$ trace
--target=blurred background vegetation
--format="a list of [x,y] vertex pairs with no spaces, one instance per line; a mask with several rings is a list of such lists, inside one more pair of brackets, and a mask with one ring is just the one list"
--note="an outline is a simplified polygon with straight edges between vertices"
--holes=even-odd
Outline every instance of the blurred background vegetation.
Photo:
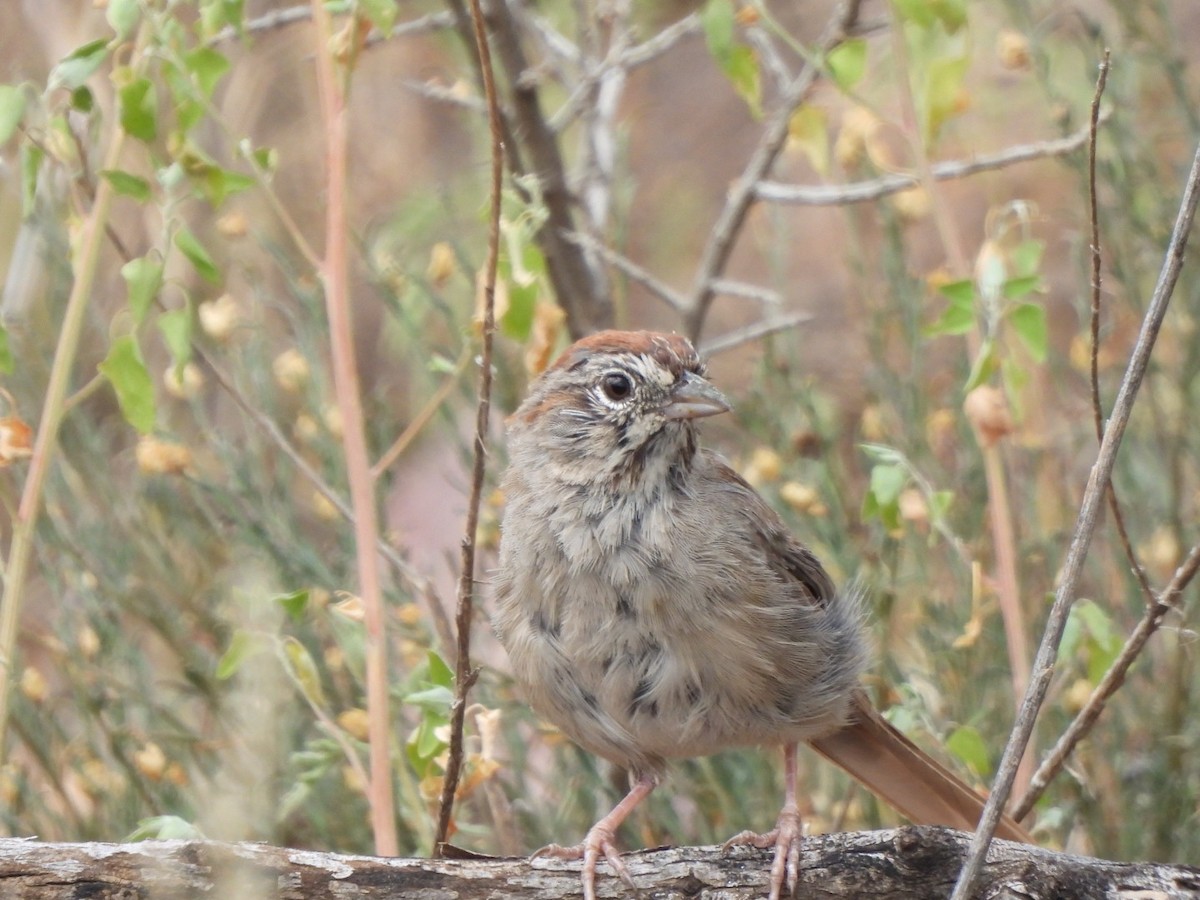
[[[841,580],[859,579],[869,594],[879,658],[869,687],[897,724],[968,777],[987,783],[1012,721],[1014,680],[997,585],[997,503],[1010,509],[1020,625],[1028,648],[1035,645],[1096,447],[1088,388],[1090,273],[1086,143],[1062,154],[1050,142],[1084,133],[1103,48],[1113,50],[1096,165],[1104,279],[1100,393],[1110,405],[1160,265],[1200,126],[1200,7],[1182,0],[1130,4],[1113,0],[867,0],[854,39],[826,58],[817,49],[832,3],[515,2],[506,18],[527,58],[521,80],[502,79],[515,126],[509,150],[526,156],[506,187],[491,482],[503,468],[502,422],[533,373],[575,335],[604,324],[697,331],[738,411],[705,429]],[[340,412],[333,398],[325,310],[311,250],[323,241],[324,171],[308,9],[267,0],[25,0],[0,6],[0,275],[4,280],[4,546],[30,464],[21,421],[36,428],[82,238],[102,184],[114,193],[20,614],[6,746],[0,748],[0,833],[66,841],[191,833],[365,853],[373,847],[364,786],[363,630],[351,526],[313,477],[346,495]],[[346,2],[335,20],[376,26],[355,56],[357,24],[338,32],[352,79],[349,130],[354,315],[369,445],[379,459],[391,667],[396,807],[402,853],[427,854],[445,758],[453,650],[450,617],[467,486],[478,347],[477,275],[484,258],[489,143],[470,49],[455,26],[456,3]],[[1105,715],[1036,808],[1045,842],[1103,856],[1193,861],[1199,857],[1198,794],[1195,642],[1186,623],[1195,592],[1151,644]],[[474,652],[484,666],[467,718],[467,762],[452,840],[477,851],[515,853],[577,838],[622,792],[621,776],[568,743],[522,704],[485,620],[503,497],[485,495]],[[1196,539],[1200,432],[1190,423],[1200,368],[1200,284],[1185,271],[1116,469],[1130,539],[1151,584],[1161,588]],[[628,845],[711,842],[773,822],[783,787],[776,754],[750,750],[685,762],[626,830]],[[725,203],[805,59],[828,67],[794,111],[770,181],[825,190],[1021,147],[1031,160],[857,201],[757,201],[738,225],[728,265],[704,273],[701,260]],[[1101,526],[1034,748],[1038,758],[1085,701],[1146,604],[1110,521]],[[804,799],[814,830],[894,822],[892,814],[815,759],[806,759]],[[569,182],[557,196],[518,106],[534,93]],[[548,251],[545,222],[566,209],[581,237]],[[558,271],[570,246],[585,281]],[[689,304],[721,278],[704,314]]]

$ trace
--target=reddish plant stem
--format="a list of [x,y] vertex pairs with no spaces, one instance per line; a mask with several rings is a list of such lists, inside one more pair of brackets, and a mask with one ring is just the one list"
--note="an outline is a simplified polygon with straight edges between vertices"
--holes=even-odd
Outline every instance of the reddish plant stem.
[[365,656],[370,782],[367,789],[376,854],[391,857],[399,853],[394,807],[390,756],[391,730],[388,687],[387,641],[377,546],[379,533],[375,489],[366,440],[355,351],[349,289],[348,228],[346,211],[348,132],[346,101],[349,70],[341,81],[333,55],[331,19],[321,0],[312,0],[316,39],[316,67],[326,142],[326,237],[322,276],[330,333],[330,342],[336,401],[344,423],[343,442],[354,522],[359,590],[365,613]]

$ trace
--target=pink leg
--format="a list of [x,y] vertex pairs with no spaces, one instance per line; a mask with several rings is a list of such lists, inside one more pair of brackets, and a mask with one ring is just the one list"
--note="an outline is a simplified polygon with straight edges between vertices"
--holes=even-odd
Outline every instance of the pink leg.
[[799,874],[799,860],[802,837],[802,825],[796,797],[797,767],[796,760],[797,744],[789,743],[784,746],[785,780],[785,800],[774,829],[762,835],[749,831],[745,831],[731,838],[722,846],[726,849],[739,844],[748,844],[760,848],[775,847],[775,854],[772,866],[769,899],[779,900],[786,877],[789,895],[794,894]]
[[582,883],[585,900],[595,900],[595,879],[597,863],[602,852],[619,877],[632,889],[637,890],[614,844],[615,832],[641,801],[645,799],[657,786],[657,778],[643,774],[622,801],[590,829],[581,844],[573,847],[564,847],[554,844],[544,847],[533,854],[533,858],[548,856],[563,859],[583,859]]

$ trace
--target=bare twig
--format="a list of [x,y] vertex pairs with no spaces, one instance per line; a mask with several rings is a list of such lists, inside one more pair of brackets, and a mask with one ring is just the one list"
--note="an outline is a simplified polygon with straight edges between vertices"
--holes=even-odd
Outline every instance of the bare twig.
[[[208,39],[207,44],[213,46],[238,38],[243,34],[258,34],[312,19],[312,9],[305,4],[275,10],[245,21],[241,29],[226,27]],[[443,12],[425,15],[413,20],[396,24],[388,37],[393,38],[442,30],[453,26],[453,15]],[[378,30],[372,30],[365,40],[365,44],[373,44],[386,39]]]
[[1023,703],[998,768],[997,777],[951,900],[967,900],[979,872],[1001,813],[1011,791],[1017,765],[1022,757],[1053,674],[1058,650],[1118,450],[1183,263],[1185,249],[1200,198],[1200,150],[1198,146],[1189,174],[1177,218],[1167,247],[1166,256],[1136,344],[1111,413],[1085,492],[1079,515]]
[[433,854],[441,857],[449,832],[452,812],[462,766],[464,722],[468,693],[479,672],[471,667],[469,651],[474,604],[473,600],[476,536],[486,463],[492,380],[492,347],[495,324],[495,289],[498,264],[503,173],[505,161],[504,135],[490,49],[480,0],[470,0],[470,10],[484,91],[488,106],[491,143],[491,183],[488,246],[484,272],[485,297],[479,391],[474,444],[472,481],[463,536],[456,616],[457,652],[455,663],[455,697],[452,705],[450,742],[434,839]]
[[692,13],[658,32],[652,37],[625,50],[615,63],[630,70],[653,60],[670,49],[682,39],[700,33],[701,28],[698,14]]
[[451,391],[458,383],[470,358],[469,353],[464,353],[455,365],[453,372],[447,375],[439,387],[407,425],[402,432],[388,449],[372,467],[372,475],[377,478],[390,467],[425,426],[445,401]]
[[662,300],[675,310],[681,312],[687,308],[686,298],[680,293],[625,256],[613,250],[600,241],[588,234],[576,231],[563,236],[569,241],[586,247],[632,280],[640,284]]
[[583,74],[568,97],[550,118],[551,128],[556,132],[560,132],[572,124],[585,109],[588,98],[592,96],[596,83],[604,79],[610,70],[619,69],[627,75],[634,69],[653,60],[670,49],[684,37],[700,33],[700,23],[698,14],[691,14],[659,32],[653,37],[643,42],[609,54],[599,66]]
[[[343,448],[355,522],[356,565],[365,621],[365,657],[370,781],[367,788],[376,854],[394,857],[399,850],[392,787],[390,702],[386,623],[376,546],[379,542],[378,513],[368,450],[354,345],[349,286],[348,230],[347,211],[348,115],[346,97],[352,62],[340,68],[333,56],[331,18],[322,0],[311,0],[317,48],[315,58],[319,95],[326,142],[326,226],[324,258],[321,270],[329,326],[333,376],[337,405],[343,419]],[[354,29],[355,41],[365,35],[352,20],[346,27]]]
[[783,300],[779,292],[771,289],[729,279],[714,279],[713,287],[717,294],[754,300],[766,305],[777,305]]
[[406,78],[398,80],[400,85],[420,97],[482,115],[486,115],[486,104],[476,97],[463,94],[451,88],[429,82]]
[[1179,596],[1200,569],[1200,544],[1196,544],[1169,583],[1152,605],[1147,607],[1141,620],[1127,639],[1120,652],[1074,719],[1041,763],[1031,780],[1030,787],[1013,807],[1012,815],[1019,819],[1028,814],[1079,743],[1090,731],[1104,710],[1107,702],[1123,684],[1127,674],[1151,636],[1158,630],[1167,614],[1178,609]]
[[[819,67],[810,63],[806,65],[798,77],[787,86],[767,121],[757,147],[728,194],[725,204],[713,227],[699,264],[685,318],[685,329],[693,340],[699,340],[710,307],[716,295],[712,282],[723,273],[747,214],[756,197],[756,187],[772,167],[787,139],[789,122],[794,111],[808,95],[820,73]],[[819,40],[817,55],[821,58],[843,41],[858,19],[860,0],[843,0]]]
[[782,331],[788,330],[813,319],[812,313],[800,312],[793,314],[770,318],[728,333],[703,344],[701,349],[704,355],[710,356],[728,351],[742,345]]
[[[758,198],[767,201],[805,205],[834,206],[873,201],[917,186],[922,182],[918,174],[892,173],[876,179],[843,185],[815,186],[802,186],[769,181],[760,182],[754,189]],[[982,172],[996,170],[1024,162],[1067,155],[1087,145],[1091,128],[1084,128],[1064,138],[1014,146],[989,154],[980,154],[970,159],[940,162],[930,165],[930,175],[937,181],[958,179]],[[1106,111],[1099,116],[1098,123],[1105,122],[1110,114]]]
[[[1101,288],[1102,283],[1101,268],[1102,261],[1096,183],[1096,160],[1100,106],[1110,67],[1110,51],[1106,49],[1101,63],[1091,110],[1089,133],[1088,181],[1091,240],[1092,284],[1090,319],[1091,346],[1090,353],[1090,385],[1095,434],[1098,442],[1103,439],[1103,409],[1100,393],[1098,360],[1100,340]],[[1108,488],[1108,501],[1120,542],[1148,606],[1153,607],[1157,601],[1144,569],[1138,560],[1130,539],[1114,483],[1110,481]]]

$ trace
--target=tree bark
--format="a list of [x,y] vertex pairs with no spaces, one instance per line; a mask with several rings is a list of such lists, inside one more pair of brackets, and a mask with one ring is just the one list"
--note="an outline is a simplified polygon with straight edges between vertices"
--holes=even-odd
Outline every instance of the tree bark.
[[[358,898],[555,898],[580,895],[578,862],[477,857],[449,859],[376,858],[281,848],[261,844],[190,841],[159,841],[125,844],[90,843],[74,844],[0,838],[0,898],[6,900],[61,900],[84,897],[100,900],[212,898],[307,900]],[[880,831],[818,835],[805,839],[798,896],[811,900],[826,898],[935,898],[950,894],[970,836],[945,828],[907,827]],[[1148,863],[1120,863],[1071,855],[999,840],[993,846],[974,896],[1067,900],[1100,897],[1146,900],[1196,896],[1200,889],[1200,867]],[[633,852],[624,858],[643,895],[659,898],[705,897],[732,900],[764,896],[771,853],[741,846],[726,853],[711,846]],[[602,865],[597,884],[599,897],[629,896],[631,892]]]

